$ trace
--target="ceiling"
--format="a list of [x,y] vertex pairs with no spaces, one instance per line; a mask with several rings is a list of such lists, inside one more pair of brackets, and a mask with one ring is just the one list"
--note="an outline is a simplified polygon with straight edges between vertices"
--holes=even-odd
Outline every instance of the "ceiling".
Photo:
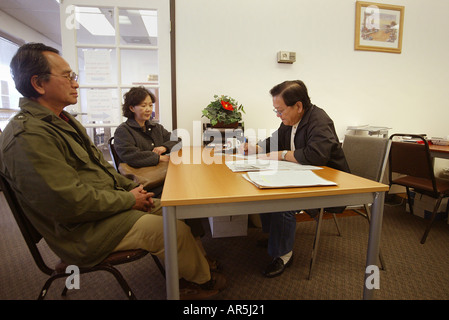
[[6,13],[14,18],[45,36],[57,44],[61,45],[61,41],[59,5],[55,0],[0,0],[0,10]]
[[[0,0],[0,10],[11,16],[24,24],[40,33],[57,44],[61,46],[61,33],[59,4],[54,0]],[[124,43],[131,44],[151,44],[155,45],[157,42],[157,36],[148,34],[144,25],[143,18],[138,14],[123,10],[119,15],[125,15],[129,18],[130,24],[121,25],[121,37]],[[80,32],[79,34],[80,40],[85,40],[83,34],[91,34],[87,32]],[[104,14],[108,9],[102,9]],[[86,31],[81,25],[81,31]],[[102,42],[99,37],[95,40]],[[104,15],[111,20],[108,14]]]

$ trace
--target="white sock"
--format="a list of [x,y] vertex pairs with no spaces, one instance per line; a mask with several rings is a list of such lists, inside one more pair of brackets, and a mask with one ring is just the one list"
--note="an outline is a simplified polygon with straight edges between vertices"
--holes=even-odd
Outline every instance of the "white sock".
[[292,255],[292,251],[290,251],[290,252],[280,257],[283,261],[285,266],[286,263],[287,265],[287,263],[290,259]]

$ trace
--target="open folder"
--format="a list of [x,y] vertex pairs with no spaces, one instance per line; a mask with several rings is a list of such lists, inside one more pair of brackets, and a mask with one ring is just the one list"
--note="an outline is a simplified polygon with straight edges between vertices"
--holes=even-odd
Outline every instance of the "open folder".
[[337,185],[336,183],[322,178],[310,170],[282,170],[280,171],[270,171],[248,172],[242,175],[247,180],[255,185],[259,188],[279,188],[298,187],[321,186],[330,186]]

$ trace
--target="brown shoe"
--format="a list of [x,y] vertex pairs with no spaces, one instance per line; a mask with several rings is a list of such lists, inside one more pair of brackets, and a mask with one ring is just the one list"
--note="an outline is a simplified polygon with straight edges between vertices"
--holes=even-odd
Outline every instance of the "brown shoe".
[[205,283],[200,285],[192,282],[189,282],[183,279],[180,280],[180,300],[201,300],[210,298],[218,293],[226,287],[226,279],[222,274],[211,272],[211,280]]
[[213,272],[222,272],[223,267],[222,266],[218,261],[212,258],[207,255],[205,257],[209,265],[210,271]]
[[215,272],[211,272],[211,280],[205,283],[200,285],[202,289],[211,290],[216,290],[221,291],[225,289],[226,287],[226,279],[222,273]]

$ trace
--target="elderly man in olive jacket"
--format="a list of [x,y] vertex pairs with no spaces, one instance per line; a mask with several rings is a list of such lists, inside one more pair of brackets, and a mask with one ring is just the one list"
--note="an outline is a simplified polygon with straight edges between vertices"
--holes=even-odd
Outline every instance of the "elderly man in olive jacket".
[[[20,112],[9,122],[0,138],[0,170],[10,183],[28,219],[42,235],[52,250],[67,263],[82,266],[96,265],[113,251],[142,248],[160,256],[164,253],[163,224],[159,202],[132,181],[117,173],[92,143],[82,125],[68,113],[63,111],[64,107],[77,102],[77,76],[56,49],[40,44],[31,44],[21,46],[11,62],[11,68],[17,88],[25,97],[20,99]],[[198,290],[202,290],[202,285],[209,285],[206,291],[211,294],[217,293],[218,289],[211,285],[211,273],[206,259],[198,247],[188,227],[178,220],[179,276],[198,286]]]

